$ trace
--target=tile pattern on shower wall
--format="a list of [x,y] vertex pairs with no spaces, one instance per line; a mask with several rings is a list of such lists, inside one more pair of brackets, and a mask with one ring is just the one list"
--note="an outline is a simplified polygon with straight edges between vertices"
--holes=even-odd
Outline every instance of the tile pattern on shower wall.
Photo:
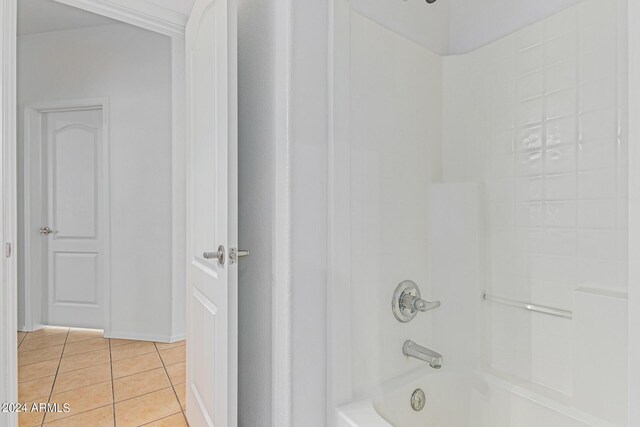
[[[483,159],[484,169],[478,177],[486,183],[486,220],[488,231],[488,287],[496,294],[571,310],[574,289],[580,284],[607,289],[626,289],[627,142],[620,123],[624,79],[620,78],[617,1],[589,0],[521,30],[475,52],[456,69],[459,76],[446,76],[463,85],[462,76],[483,71],[483,112],[476,106],[466,108],[471,122],[486,121],[484,151],[474,158]],[[491,363],[495,368],[571,394],[572,380],[572,321],[515,310],[503,310],[494,306],[491,313]],[[445,178],[448,163],[445,150]],[[447,178],[456,180],[456,171]]]

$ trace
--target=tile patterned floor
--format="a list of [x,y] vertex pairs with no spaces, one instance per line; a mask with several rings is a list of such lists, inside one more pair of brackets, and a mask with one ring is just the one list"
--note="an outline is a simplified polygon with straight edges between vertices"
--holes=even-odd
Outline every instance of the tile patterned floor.
[[67,413],[41,412],[19,413],[19,427],[51,426],[80,427],[89,426],[102,427],[156,426],[175,427],[188,426],[184,415],[185,405],[185,341],[170,344],[118,339],[104,339],[101,331],[52,327],[48,327],[37,331],[28,333],[18,332],[19,398],[20,403],[69,403],[71,411]]

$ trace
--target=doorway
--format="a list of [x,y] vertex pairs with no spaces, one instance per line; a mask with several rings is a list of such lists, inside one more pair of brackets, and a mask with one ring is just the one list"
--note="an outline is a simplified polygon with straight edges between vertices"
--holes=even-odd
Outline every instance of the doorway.
[[48,104],[31,105],[25,108],[24,121],[24,237],[25,253],[24,284],[25,330],[35,330],[40,325],[50,325],[104,329],[105,317],[109,310],[105,309],[109,264],[109,219],[110,213],[108,192],[109,182],[108,108],[106,100],[88,100]]
[[180,84],[183,78],[182,61],[174,36],[89,11],[51,0],[19,0],[18,5],[17,57],[18,151],[18,315],[16,401],[51,405],[69,403],[69,412],[29,411],[18,416],[18,426],[57,422],[64,425],[141,424],[163,420],[177,426],[184,424],[186,372],[184,230],[185,191],[184,126]]

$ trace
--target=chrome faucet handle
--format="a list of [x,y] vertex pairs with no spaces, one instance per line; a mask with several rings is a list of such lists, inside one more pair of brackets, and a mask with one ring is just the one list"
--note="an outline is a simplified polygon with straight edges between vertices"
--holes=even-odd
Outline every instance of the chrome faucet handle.
[[[441,302],[439,301],[430,302],[410,295],[405,295],[401,304],[407,306],[419,311],[424,312],[437,308],[441,306]],[[408,301],[408,305],[406,304]]]
[[417,285],[413,281],[407,280],[402,282],[397,286],[392,299],[392,307],[395,318],[402,322],[407,322],[413,319],[419,311],[424,312],[440,307],[441,305],[440,301],[431,302],[421,299],[420,291]]

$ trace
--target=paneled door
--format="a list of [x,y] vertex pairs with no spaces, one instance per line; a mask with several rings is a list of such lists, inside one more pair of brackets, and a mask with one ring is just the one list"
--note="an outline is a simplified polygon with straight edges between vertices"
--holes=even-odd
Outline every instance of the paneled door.
[[196,0],[186,29],[187,95],[187,338],[187,417],[191,427],[211,426],[222,427],[235,427],[237,423],[237,255],[237,90],[236,7],[235,0]]
[[52,325],[97,328],[103,328],[103,293],[102,250],[104,237],[101,228],[103,211],[101,204],[103,188],[102,179],[102,109],[89,109],[73,111],[58,111],[43,113],[43,162],[46,168],[46,216],[39,231],[42,238],[46,240],[46,266],[48,311],[47,316],[48,323]]

